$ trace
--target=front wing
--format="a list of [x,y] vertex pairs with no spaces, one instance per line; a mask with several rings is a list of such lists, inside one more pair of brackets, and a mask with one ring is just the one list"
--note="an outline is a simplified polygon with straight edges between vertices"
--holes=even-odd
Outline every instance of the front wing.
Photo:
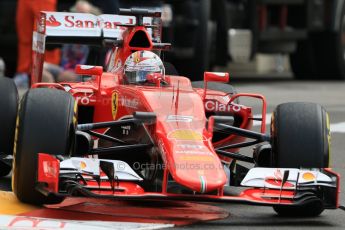
[[[89,163],[85,158],[74,158],[76,167],[60,168],[60,161],[56,158],[48,154],[40,153],[38,159],[38,181],[36,189],[46,195],[53,194],[57,196],[68,197],[77,194],[83,196],[99,198],[110,198],[124,200],[177,200],[207,202],[242,203],[246,204],[268,206],[303,206],[313,202],[321,202],[326,209],[335,209],[339,207],[339,187],[340,176],[330,169],[285,169],[263,168],[254,168],[249,171],[241,184],[243,189],[239,194],[233,195],[226,195],[223,188],[216,191],[212,194],[181,194],[169,193],[165,191],[159,192],[146,192],[139,184],[142,179],[123,162],[127,169],[120,172],[115,169],[119,162],[114,162],[107,160],[104,165],[102,160],[96,159],[92,160],[97,169],[92,172],[84,171],[80,166],[87,168]],[[101,170],[97,170],[100,164],[102,164]],[[95,171],[102,171],[96,176]],[[83,161],[85,165],[78,164]],[[58,188],[63,185],[64,189]],[[110,171],[114,175],[109,175]]]

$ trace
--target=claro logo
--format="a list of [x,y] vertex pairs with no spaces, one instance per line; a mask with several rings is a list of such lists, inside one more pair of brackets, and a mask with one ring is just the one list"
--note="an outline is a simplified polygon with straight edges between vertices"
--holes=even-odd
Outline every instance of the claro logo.
[[213,112],[238,112],[241,110],[241,106],[234,104],[223,104],[218,101],[214,100],[209,100],[204,103],[205,109],[206,111]]

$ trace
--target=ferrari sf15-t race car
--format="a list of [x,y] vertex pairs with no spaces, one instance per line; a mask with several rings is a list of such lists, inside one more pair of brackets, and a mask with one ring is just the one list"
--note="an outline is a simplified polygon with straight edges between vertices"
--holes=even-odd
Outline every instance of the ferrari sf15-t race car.
[[[21,202],[42,205],[62,202],[65,197],[79,196],[133,200],[183,200],[203,202],[222,202],[272,206],[279,215],[317,216],[325,209],[335,209],[339,207],[339,176],[329,168],[330,143],[330,131],[328,114],[322,106],[311,103],[287,103],[277,106],[272,116],[270,134],[266,133],[266,98],[260,94],[239,93],[228,83],[230,74],[205,72],[203,82],[191,82],[187,77],[177,76],[175,68],[159,59],[161,52],[169,48],[170,44],[161,43],[160,28],[160,13],[141,9],[122,10],[119,15],[100,15],[53,12],[43,12],[37,23],[37,29],[34,33],[33,53],[34,59],[31,87],[21,100],[18,111],[17,92],[13,83],[6,79],[0,79],[0,100],[4,113],[0,114],[1,140],[1,175],[8,174],[13,160],[13,191]],[[43,83],[42,78],[43,58],[47,44],[57,44],[74,43],[96,45],[110,49],[106,66],[77,65],[74,72],[79,76],[77,82]],[[244,97],[255,98],[262,106],[262,117],[254,117],[252,108],[240,103],[239,99]],[[241,148],[254,146],[253,156],[241,154]],[[253,121],[261,121],[261,131],[253,131]],[[251,164],[251,168],[245,167],[239,162]]]

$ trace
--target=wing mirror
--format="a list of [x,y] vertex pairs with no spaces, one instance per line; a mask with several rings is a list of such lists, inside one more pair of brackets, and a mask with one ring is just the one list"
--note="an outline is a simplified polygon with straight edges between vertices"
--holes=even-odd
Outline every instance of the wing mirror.
[[210,82],[217,82],[228,83],[229,81],[229,73],[211,72],[205,72],[204,75],[204,91],[203,100],[207,99],[206,98],[207,90],[207,83]]
[[205,84],[207,82],[213,81],[211,82],[221,82],[225,83],[229,82],[229,73],[212,72],[205,72],[204,75],[204,80]]
[[77,65],[75,68],[75,73],[79,75],[92,75],[101,76],[103,73],[103,67],[101,66],[82,65]]

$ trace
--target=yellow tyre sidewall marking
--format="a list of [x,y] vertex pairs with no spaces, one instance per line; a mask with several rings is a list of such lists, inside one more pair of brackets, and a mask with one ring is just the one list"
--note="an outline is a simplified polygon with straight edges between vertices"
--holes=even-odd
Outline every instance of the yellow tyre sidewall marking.
[[78,104],[75,100],[74,104],[73,117],[73,124],[76,129],[77,126],[77,120],[78,108]]
[[15,134],[14,140],[13,153],[12,171],[12,189],[14,192],[14,180],[16,172],[16,161],[17,145],[19,129],[19,125],[20,121],[19,116],[21,106],[21,102],[18,107],[18,111],[16,119]]

